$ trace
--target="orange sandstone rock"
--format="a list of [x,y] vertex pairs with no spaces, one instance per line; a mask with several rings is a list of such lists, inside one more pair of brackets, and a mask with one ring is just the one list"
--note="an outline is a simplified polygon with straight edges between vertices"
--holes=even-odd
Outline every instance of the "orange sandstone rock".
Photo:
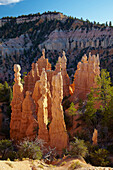
[[49,86],[49,89],[52,94],[52,78],[54,74],[54,71],[52,70],[48,70],[46,71],[47,75],[47,80],[49,84],[50,88]]
[[10,130],[10,138],[16,140],[20,139],[19,138],[19,135],[21,124],[22,109],[23,95],[23,87],[21,83],[21,79],[20,76],[21,76],[20,72],[21,68],[20,65],[15,64],[14,67],[15,75],[14,73],[15,77],[15,80],[14,78],[15,83],[13,87],[13,98],[11,103],[12,111],[11,115]]
[[93,145],[97,145],[98,132],[97,129],[94,129],[93,138],[92,136]]
[[41,97],[38,101],[38,106],[39,104],[37,116],[38,118],[38,123],[39,127],[38,136],[39,139],[42,139],[46,142],[48,142],[49,139],[47,127],[48,121],[48,117],[47,102],[47,75],[44,68],[43,69],[43,70],[40,77],[40,85],[41,89],[40,87],[41,91],[40,92],[42,96]]
[[48,61],[48,59],[45,59],[45,49],[43,49],[42,51],[42,55],[41,58],[37,61],[39,72],[39,74],[40,76],[42,71],[44,67],[45,69],[46,70],[51,70],[51,65]]
[[54,75],[55,73],[55,75],[59,73],[60,71],[61,73],[61,62],[62,60],[60,56],[59,55],[58,62],[56,63],[55,70]]
[[36,137],[36,133],[35,129],[37,126],[37,124],[35,120],[36,119],[35,114],[36,110],[36,106],[34,102],[34,101],[31,96],[31,92],[27,91],[26,94],[26,96],[22,104],[22,115],[21,120],[20,135],[20,139],[24,138],[25,137],[29,137],[27,138],[34,139]]
[[66,130],[65,122],[64,121],[63,108],[61,104],[63,97],[63,81],[61,73],[56,74],[58,75],[53,76],[52,81],[53,90],[52,93],[52,121],[49,128],[50,142],[50,146],[52,147],[56,147],[56,149],[60,155],[62,153],[62,149],[67,147],[68,141],[68,136]]
[[40,80],[38,80],[35,84],[35,85],[32,97],[35,103],[36,107],[36,115],[38,113],[38,109],[39,105],[38,106],[38,101],[41,97],[40,87],[41,89],[40,84]]
[[48,81],[47,88],[47,103],[48,117],[48,121],[51,121],[52,119],[52,114],[51,110],[52,104],[52,98],[50,89],[50,85]]
[[[37,124],[39,127],[38,138],[43,139],[49,145],[53,148],[56,147],[57,152],[60,154],[62,153],[62,149],[67,147],[68,141],[68,137],[64,120],[62,101],[63,97],[71,95],[71,99],[75,102],[75,99],[86,99],[87,93],[89,93],[91,87],[96,87],[95,77],[100,74],[99,59],[98,54],[97,57],[93,55],[89,54],[89,60],[86,55],[83,56],[81,62],[78,63],[76,71],[74,77],[74,81],[72,85],[70,85],[70,80],[66,70],[66,64],[67,60],[64,51],[62,58],[60,56],[56,65],[55,71],[51,71],[51,65],[45,57],[45,50],[43,50],[41,58],[37,62],[32,64],[32,69],[25,78],[24,89],[21,83],[20,72],[21,69],[19,65],[14,65],[15,77],[15,83],[13,87],[13,99],[11,103],[12,109],[10,128],[10,138],[16,140],[20,140],[26,137],[33,139],[36,137],[36,133],[35,129],[37,129]],[[48,123],[49,119],[51,122],[48,128]],[[74,125],[76,128],[76,121]],[[24,97],[26,93],[26,97]]]
[[69,90],[70,80],[66,70],[67,59],[65,55],[65,53],[63,50],[63,55],[61,61],[61,72],[63,80],[63,97],[68,96],[69,96],[70,92],[69,94]]
[[76,98],[81,99],[86,99],[87,94],[90,92],[91,88],[91,87],[95,87],[97,86],[96,83],[95,78],[100,75],[100,69],[99,64],[100,64],[99,60],[99,56],[97,54],[97,58],[95,55],[91,56],[90,52],[89,54],[89,58],[87,61],[87,57],[85,54],[82,58],[81,62],[78,63],[76,72],[75,72],[73,85],[74,89],[74,92],[71,98],[71,99],[75,100]]
[[24,83],[25,81],[24,86],[24,95],[26,91],[30,91],[33,92],[34,90],[35,85],[36,81],[37,81],[41,78],[39,77],[38,64],[36,63],[32,63],[32,69],[28,74],[28,75],[24,77]]

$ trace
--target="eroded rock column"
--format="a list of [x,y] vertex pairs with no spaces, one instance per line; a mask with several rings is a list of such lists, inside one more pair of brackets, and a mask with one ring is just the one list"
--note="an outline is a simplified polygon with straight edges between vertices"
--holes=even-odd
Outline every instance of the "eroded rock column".
[[32,63],[32,68],[30,72],[29,72],[27,76],[24,77],[24,83],[25,81],[24,86],[24,95],[26,91],[30,91],[33,92],[34,90],[35,85],[36,81],[37,81],[41,78],[39,77],[38,64],[36,63]]
[[68,141],[68,136],[66,130],[65,122],[64,121],[63,108],[61,104],[62,103],[63,95],[63,81],[62,77],[61,72],[59,73],[58,74],[53,76],[52,81],[53,90],[52,91],[52,121],[49,128],[50,141],[50,145],[52,148],[56,147],[56,149],[60,155],[62,153],[62,149],[67,147]]
[[27,137],[30,139],[34,139],[36,136],[36,129],[38,125],[36,122],[35,111],[36,113],[36,106],[33,99],[32,99],[31,95],[32,93],[28,91],[26,92],[26,96],[22,104],[22,113],[21,122],[20,135],[20,139]]
[[67,73],[66,67],[67,61],[67,59],[65,55],[65,53],[63,50],[63,55],[61,59],[61,72],[63,80],[63,97],[68,96],[69,96],[70,92],[69,94],[69,89],[70,81],[69,77]]
[[48,142],[49,139],[48,134],[47,123],[48,125],[48,117],[47,102],[47,75],[45,71],[45,69],[43,69],[43,70],[40,77],[40,87],[41,87],[40,89],[41,97],[38,101],[38,107],[39,105],[38,110],[37,116],[38,118],[38,126],[39,124],[38,138],[42,139],[46,142]]
[[87,57],[85,54],[82,58],[81,62],[78,63],[76,73],[75,71],[73,86],[74,92],[71,98],[72,100],[73,98],[73,102],[76,98],[80,99],[84,99],[82,100],[86,99],[87,95],[90,91],[92,87],[93,87],[93,88],[97,86],[97,84],[95,80],[96,80],[96,77],[100,75],[100,69],[99,64],[100,64],[99,60],[99,56],[97,54],[97,58],[94,54],[92,57],[90,52],[89,54],[89,58],[87,61]]
[[45,68],[45,70],[51,70],[51,64],[49,63],[47,58],[45,58],[45,49],[43,49],[42,52],[42,56],[41,57],[37,62],[39,71],[39,75],[41,75],[43,68]]
[[22,110],[23,94],[23,85],[21,83],[21,79],[20,75],[21,76],[20,72],[21,68],[20,65],[16,64],[14,66],[15,75],[14,73],[15,78],[14,79],[15,83],[13,87],[13,98],[11,103],[12,111],[11,115],[10,130],[10,138],[16,140],[17,140],[21,137],[19,137],[20,131],[21,120]]

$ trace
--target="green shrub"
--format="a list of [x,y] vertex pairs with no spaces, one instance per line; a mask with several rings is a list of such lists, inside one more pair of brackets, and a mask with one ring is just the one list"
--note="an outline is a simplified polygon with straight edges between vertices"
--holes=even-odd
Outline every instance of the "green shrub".
[[62,152],[63,155],[68,155],[69,154],[69,150],[68,152],[67,148],[63,148],[62,150],[63,154]]
[[24,140],[24,141],[19,144],[18,147],[18,153],[17,151],[18,156],[20,159],[24,158],[37,159],[41,159],[42,157],[42,153],[40,149],[39,143],[35,140],[35,141]]
[[99,166],[107,166],[109,164],[108,155],[109,152],[105,149],[100,149],[96,150],[92,153],[90,153],[91,161],[92,165]]
[[91,155],[89,154],[92,153],[96,150],[96,152],[99,148],[99,146],[97,145],[93,145],[88,141],[86,142],[85,143],[88,149],[88,153],[90,153],[87,155]]
[[19,161],[19,159],[14,159],[15,162]]
[[66,161],[65,161],[61,163],[61,167],[62,166],[66,164]]
[[69,166],[68,170],[72,170],[77,169],[82,167],[79,161],[75,161],[77,162],[71,162],[73,163]]
[[88,150],[84,142],[84,140],[80,140],[80,139],[75,138],[74,137],[75,141],[70,143],[70,152],[69,152],[71,156],[76,157],[76,156],[80,156],[85,157],[88,152]]
[[14,150],[13,144],[11,140],[6,140],[8,139],[4,140],[1,140],[0,143],[0,155],[2,160],[8,160],[6,159],[14,160],[16,157],[16,152]]
[[40,168],[44,169],[43,165],[38,165],[38,168]]
[[13,95],[12,97],[13,93],[12,95],[12,89],[11,88],[5,80],[4,84],[1,84],[0,82],[0,102],[6,102],[10,103],[12,99]]
[[26,159],[27,158],[22,158],[22,161],[25,161]]
[[7,158],[7,161],[10,161],[10,158]]

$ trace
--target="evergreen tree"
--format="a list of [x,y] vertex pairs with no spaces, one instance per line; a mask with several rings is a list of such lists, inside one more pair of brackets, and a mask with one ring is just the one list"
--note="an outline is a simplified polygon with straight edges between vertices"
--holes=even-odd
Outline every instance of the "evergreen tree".
[[112,22],[110,20],[109,24],[110,28],[112,26]]
[[97,123],[97,114],[96,116],[97,109],[95,107],[95,102],[94,89],[92,89],[90,93],[89,95],[88,93],[87,99],[88,97],[87,102],[83,103],[85,104],[80,103],[79,105],[79,109],[78,109],[80,116],[81,117],[76,120],[81,120],[81,124],[80,125],[84,128],[82,129],[86,129],[89,135],[91,134],[91,136],[95,127],[96,129]]
[[[85,105],[81,105],[82,107],[83,108],[79,107],[79,109],[81,112],[80,119],[77,120],[82,120],[82,124],[80,124],[84,126],[89,133],[89,134],[91,138],[94,128],[97,128],[98,131],[99,129],[102,134],[105,128],[106,130],[104,133],[104,140],[108,141],[108,136],[111,135],[113,135],[112,129],[113,123],[113,88],[111,84],[111,81],[109,73],[105,69],[101,70],[101,77],[97,77],[97,88],[93,88],[88,96],[88,97],[87,101]],[[105,137],[106,135],[106,139]]]
[[106,22],[106,26],[108,26],[108,22]]
[[5,80],[4,84],[1,84],[0,82],[0,102],[7,102],[9,105],[12,99],[13,94],[12,91],[11,87],[10,87],[6,81]]
[[74,117],[77,113],[77,109],[75,109],[75,106],[73,102],[70,104],[69,110],[68,108],[69,113],[72,117],[72,125],[73,123],[73,115]]
[[108,107],[109,101],[110,101],[112,96],[113,96],[113,87],[111,86],[112,82],[111,84],[111,79],[109,73],[110,72],[108,72],[104,69],[102,69],[101,72],[101,78],[98,77],[97,80],[98,88],[95,90],[97,90],[97,94],[96,92],[97,96],[98,94],[97,99],[101,101],[103,107],[106,108],[107,105]]

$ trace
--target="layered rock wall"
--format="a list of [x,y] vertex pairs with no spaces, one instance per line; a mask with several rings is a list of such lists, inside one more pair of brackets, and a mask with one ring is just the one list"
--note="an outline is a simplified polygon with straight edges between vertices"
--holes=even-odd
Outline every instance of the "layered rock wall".
[[110,46],[112,47],[113,43],[113,30],[112,30],[108,27],[106,27],[106,29],[102,31],[100,30],[102,29],[98,29],[92,30],[87,32],[86,30],[82,31],[81,32],[81,28],[75,30],[69,31],[64,31],[60,29],[61,30],[56,29],[52,32],[50,34],[47,40],[46,40],[38,46],[40,50],[45,47],[48,50],[53,50],[62,51],[62,49],[67,50],[73,50],[75,48],[81,49],[81,50],[88,47],[100,48],[98,47],[106,48]]
[[[27,17],[29,16],[21,17],[16,18],[16,23],[18,24],[26,22],[31,22],[39,19],[43,19],[46,20],[47,18],[48,21],[56,19],[62,21],[62,22],[66,20],[67,18],[67,16],[66,16],[61,13],[56,13],[50,14],[46,13],[48,14],[37,15],[39,14],[32,16],[31,16]],[[13,19],[9,18],[5,18],[7,19],[2,18],[1,20],[0,18],[0,27],[1,27],[6,23],[11,21]]]

